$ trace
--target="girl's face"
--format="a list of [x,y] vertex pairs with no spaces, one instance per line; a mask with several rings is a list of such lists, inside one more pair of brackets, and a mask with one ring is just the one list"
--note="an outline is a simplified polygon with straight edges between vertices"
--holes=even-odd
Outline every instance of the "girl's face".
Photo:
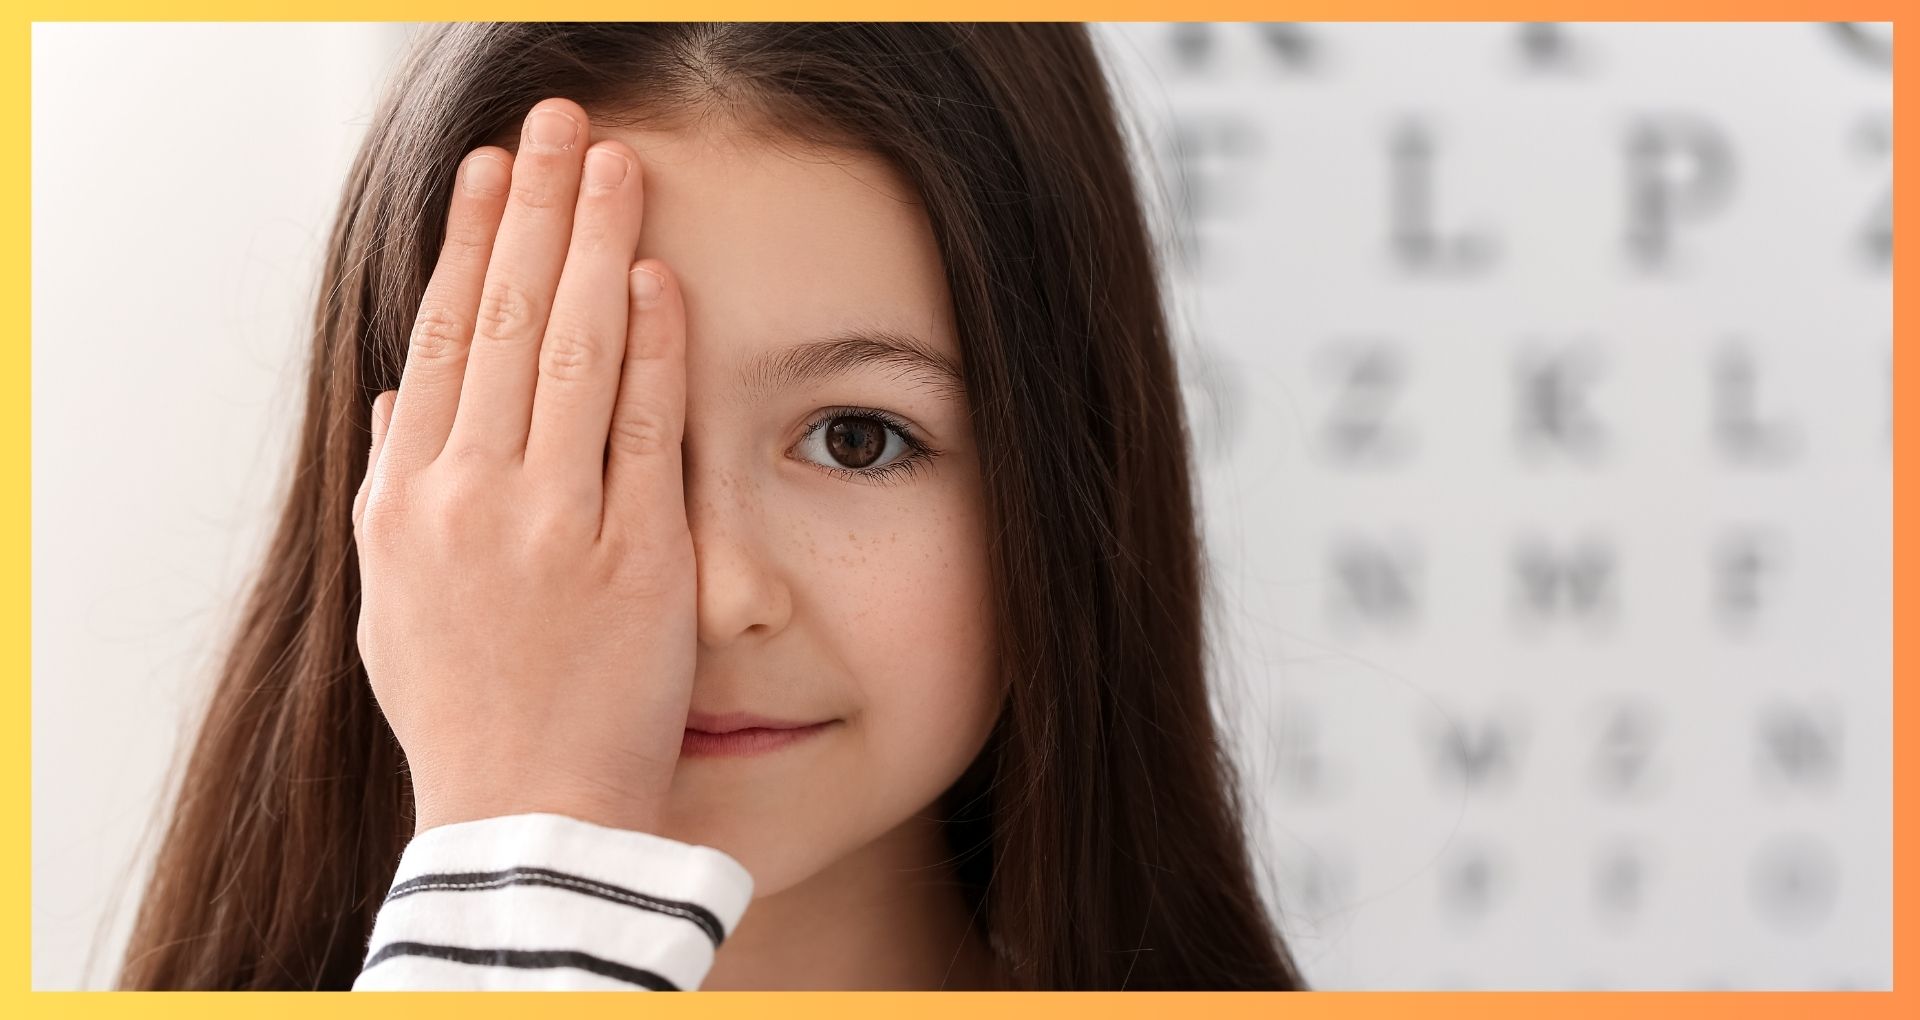
[[679,275],[687,309],[687,397],[683,464],[687,519],[698,563],[699,652],[691,702],[693,717],[746,713],[795,723],[834,722],[802,740],[748,756],[682,754],[662,835],[726,850],[755,875],[757,897],[781,892],[927,809],[978,754],[998,713],[982,483],[959,367],[960,351],[949,295],[928,220],[912,188],[882,161],[853,153],[768,146],[732,132],[597,128],[593,134],[628,142],[643,162],[644,222],[636,254],[663,259]]

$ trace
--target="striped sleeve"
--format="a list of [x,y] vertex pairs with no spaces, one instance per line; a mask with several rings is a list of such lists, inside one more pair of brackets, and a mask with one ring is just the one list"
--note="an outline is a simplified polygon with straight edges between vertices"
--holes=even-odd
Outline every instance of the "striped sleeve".
[[366,956],[353,990],[693,990],[705,978],[720,944],[732,932],[752,896],[753,880],[743,866],[720,850],[550,813],[524,813],[443,825],[418,834],[405,848],[388,894],[376,916]]

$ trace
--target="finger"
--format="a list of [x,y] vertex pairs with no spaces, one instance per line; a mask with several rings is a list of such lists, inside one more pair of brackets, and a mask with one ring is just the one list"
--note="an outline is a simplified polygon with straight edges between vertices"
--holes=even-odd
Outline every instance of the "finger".
[[[666,526],[670,521],[685,526],[681,447],[684,431],[686,386],[684,301],[676,277],[657,259],[640,260],[631,274],[626,351],[606,445],[606,492],[601,531]],[[659,277],[657,288],[648,275],[649,269]]]
[[579,493],[601,507],[605,444],[625,353],[629,299],[626,278],[639,238],[643,200],[638,159],[624,143],[607,141],[595,144],[587,153],[570,246],[543,339],[526,453],[526,468],[541,484]]
[[352,511],[353,528],[358,531],[390,428],[391,415],[397,391],[389,390],[378,395],[372,406],[372,439],[367,468],[355,500]]
[[512,186],[481,291],[474,334],[454,422],[447,444],[448,451],[478,449],[500,459],[520,460],[525,454],[541,340],[568,248],[588,118],[578,104],[564,99],[548,99],[536,104],[526,119],[512,173]]
[[462,164],[450,203],[445,238],[414,323],[390,431],[394,433],[391,461],[395,470],[409,471],[431,462],[445,445],[455,416],[483,281],[507,194],[513,158],[504,148],[488,146],[474,150]]

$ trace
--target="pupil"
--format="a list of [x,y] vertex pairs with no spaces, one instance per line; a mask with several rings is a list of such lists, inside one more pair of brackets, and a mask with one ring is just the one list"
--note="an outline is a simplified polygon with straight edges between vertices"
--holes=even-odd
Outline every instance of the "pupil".
[[830,453],[847,467],[856,469],[863,468],[873,463],[884,449],[884,429],[876,422],[862,418],[845,417],[836,419],[828,426],[826,440]]

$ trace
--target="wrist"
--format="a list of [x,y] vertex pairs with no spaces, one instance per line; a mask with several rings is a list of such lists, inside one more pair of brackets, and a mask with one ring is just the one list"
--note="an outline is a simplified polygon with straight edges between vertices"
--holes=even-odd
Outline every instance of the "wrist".
[[477,784],[457,790],[425,790],[415,784],[415,835],[439,826],[478,819],[533,813],[557,814],[616,829],[655,833],[660,825],[665,790],[630,789],[626,790],[590,789],[572,785],[515,783],[495,784]]

